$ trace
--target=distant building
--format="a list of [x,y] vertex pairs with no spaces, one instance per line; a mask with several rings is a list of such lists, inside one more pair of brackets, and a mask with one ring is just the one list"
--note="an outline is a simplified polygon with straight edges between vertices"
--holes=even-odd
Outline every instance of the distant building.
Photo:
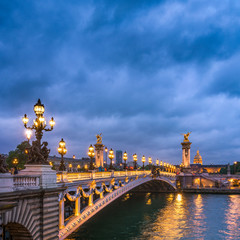
[[221,164],[217,165],[213,165],[213,164],[208,165],[194,164],[190,164],[191,170],[194,173],[220,173],[221,168],[224,168],[228,166],[226,164],[220,165]]
[[199,155],[199,150],[197,150],[197,153],[194,158],[193,164],[198,164],[202,165],[202,158],[200,154]]
[[122,164],[122,151],[121,150],[117,150],[116,153],[116,164],[118,165]]
[[[64,157],[64,163],[67,171],[70,172],[77,172],[82,168],[88,169],[89,167],[90,162],[90,158],[81,158],[83,159],[70,158]],[[55,168],[58,171],[60,165],[61,159],[61,157],[53,156],[49,156],[48,159],[49,164]],[[93,158],[93,162],[95,163],[95,158]]]

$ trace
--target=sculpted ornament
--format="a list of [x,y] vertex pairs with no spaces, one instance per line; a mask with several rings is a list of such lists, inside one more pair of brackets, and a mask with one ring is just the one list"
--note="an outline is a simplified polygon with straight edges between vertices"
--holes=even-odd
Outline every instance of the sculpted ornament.
[[97,135],[96,136],[97,140],[97,144],[102,144],[102,133],[101,133]]
[[41,146],[37,140],[36,141],[32,141],[32,145],[29,149],[28,147],[29,160],[26,162],[29,164],[47,164],[48,166],[48,162],[47,160],[50,152],[51,151],[47,148],[48,144],[47,142],[43,142]]
[[188,139],[191,133],[192,132],[189,132],[185,134],[180,134],[184,136],[184,142],[189,142],[189,139]]
[[7,173],[8,171],[7,167],[5,166],[4,161],[1,155],[0,156],[0,173]]

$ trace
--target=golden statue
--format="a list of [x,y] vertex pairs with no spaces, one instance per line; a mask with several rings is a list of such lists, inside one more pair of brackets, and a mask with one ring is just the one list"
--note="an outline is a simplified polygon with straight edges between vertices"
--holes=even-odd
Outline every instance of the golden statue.
[[96,134],[97,140],[97,144],[102,144],[102,133],[101,133],[97,135]]
[[192,133],[190,132],[189,132],[185,134],[180,134],[184,136],[184,142],[189,142],[189,138],[188,140],[190,134]]

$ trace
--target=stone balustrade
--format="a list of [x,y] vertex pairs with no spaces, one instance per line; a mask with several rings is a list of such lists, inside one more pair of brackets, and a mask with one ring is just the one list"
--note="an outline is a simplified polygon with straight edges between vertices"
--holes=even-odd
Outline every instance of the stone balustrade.
[[152,172],[150,171],[121,171],[103,172],[99,172],[91,171],[93,172],[74,173],[62,172],[57,173],[57,182],[71,182],[83,180],[94,179],[108,178],[126,176],[136,176],[145,174],[148,175]]
[[[122,177],[128,177],[142,175],[147,175],[151,174],[151,171],[122,171],[100,172],[93,171],[91,172],[74,173],[62,172],[55,173],[57,172],[50,169],[45,169],[46,167],[40,171],[29,171],[23,170],[17,175],[11,175],[8,173],[4,174],[0,174],[0,192],[8,192],[21,190],[28,189],[34,189],[41,188],[56,187],[53,182],[58,183],[64,182],[68,183],[85,180],[100,179]],[[176,174],[167,172],[160,172],[160,175],[167,177],[175,181]]]
[[13,178],[13,190],[22,190],[31,188],[31,189],[35,188],[39,188],[40,178],[40,176],[22,176],[14,175]]

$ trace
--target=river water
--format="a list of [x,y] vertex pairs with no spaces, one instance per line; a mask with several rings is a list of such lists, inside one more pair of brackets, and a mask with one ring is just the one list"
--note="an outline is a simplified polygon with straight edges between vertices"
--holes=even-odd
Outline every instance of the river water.
[[73,240],[79,239],[84,240],[148,240],[197,239],[211,240],[230,239],[235,240],[240,239],[240,195],[194,194],[161,194],[149,194],[151,193],[141,194],[131,193],[125,195],[111,204],[87,222],[77,231],[67,238]]

